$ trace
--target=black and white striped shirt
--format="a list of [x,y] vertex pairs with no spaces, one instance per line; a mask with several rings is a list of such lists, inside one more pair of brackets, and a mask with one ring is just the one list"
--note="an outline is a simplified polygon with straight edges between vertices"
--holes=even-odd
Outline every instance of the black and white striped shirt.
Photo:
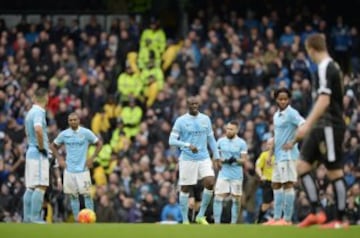
[[323,115],[320,118],[315,127],[333,126],[331,127],[345,127],[345,123],[343,117],[343,102],[344,90],[343,79],[341,70],[339,66],[332,58],[329,57],[322,60],[318,66],[317,95],[326,94],[330,96],[330,104]]

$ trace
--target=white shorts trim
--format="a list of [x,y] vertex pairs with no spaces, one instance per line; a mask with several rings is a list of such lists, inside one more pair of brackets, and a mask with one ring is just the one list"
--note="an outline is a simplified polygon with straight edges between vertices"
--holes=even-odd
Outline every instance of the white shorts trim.
[[295,160],[289,160],[285,161],[275,162],[274,169],[273,168],[272,182],[278,183],[295,182],[297,181],[297,176],[296,165],[297,161]]
[[200,180],[205,177],[211,176],[215,176],[215,173],[214,173],[212,161],[209,159],[205,159],[207,160],[196,161],[180,160],[179,163],[179,185],[193,185],[197,184],[197,181]]
[[90,194],[91,184],[92,186],[91,180],[90,173],[88,170],[83,172],[77,173],[72,173],[65,170],[64,173],[64,184],[63,186],[65,195],[66,194]]
[[28,188],[34,188],[37,186],[49,186],[49,161],[46,157],[41,159],[26,159],[25,166],[25,186]]
[[218,178],[216,182],[215,189],[215,195],[226,194],[231,194],[237,196],[241,196],[242,194],[242,188],[243,182],[242,180],[226,179]]

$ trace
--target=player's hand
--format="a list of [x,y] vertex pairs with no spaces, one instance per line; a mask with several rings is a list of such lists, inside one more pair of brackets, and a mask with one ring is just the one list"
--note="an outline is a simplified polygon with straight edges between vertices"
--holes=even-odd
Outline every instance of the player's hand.
[[192,152],[193,153],[197,153],[198,151],[197,147],[193,145],[190,145],[189,147]]
[[309,132],[310,128],[310,126],[305,122],[304,124],[299,126],[296,132],[295,137],[295,138],[299,139],[303,139],[308,132]]
[[233,157],[230,157],[227,161],[229,165],[230,163],[230,165],[237,162],[237,159]]
[[87,168],[92,168],[93,166],[93,158],[89,158],[88,160],[87,158],[86,164]]
[[37,147],[36,147],[41,154],[46,158],[48,158],[48,153],[45,148],[40,149],[38,145]]
[[220,159],[215,159],[214,162],[214,166],[215,170],[221,170],[222,166],[222,162],[224,162]]
[[58,191],[62,191],[63,188],[62,184],[62,182],[61,178],[58,178],[57,181],[57,189]]
[[292,149],[294,145],[293,142],[289,142],[287,143],[282,146],[283,151],[284,150],[287,151],[287,150],[291,150]]
[[60,157],[58,160],[59,166],[64,169],[66,168],[66,165],[64,157]]

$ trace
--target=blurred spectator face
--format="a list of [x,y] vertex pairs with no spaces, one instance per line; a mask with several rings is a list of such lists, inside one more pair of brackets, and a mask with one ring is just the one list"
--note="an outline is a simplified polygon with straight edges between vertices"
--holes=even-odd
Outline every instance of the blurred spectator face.
[[107,195],[105,194],[101,196],[100,201],[101,205],[103,205],[105,207],[109,206],[109,199]]
[[6,184],[2,184],[1,189],[1,194],[4,195],[8,195],[9,193],[9,189],[7,185]]
[[356,125],[356,131],[358,136],[360,136],[360,123],[359,121]]
[[360,184],[358,183],[356,183],[352,186],[351,191],[352,195],[355,196],[359,196],[360,194]]
[[255,127],[254,122],[249,120],[248,122],[247,120],[245,127],[247,131],[253,131]]
[[169,197],[169,204],[176,204],[176,194],[172,193],[171,193]]
[[132,198],[126,198],[123,200],[123,204],[124,208],[129,208],[133,207],[134,201]]
[[352,137],[350,141],[350,146],[353,148],[355,148],[359,146],[358,142],[358,138],[356,137]]
[[124,20],[120,20],[119,27],[121,30],[127,30],[128,29],[128,25],[126,21]]
[[40,57],[40,48],[36,47],[34,47],[31,52],[32,58],[35,59],[39,59]]
[[269,138],[266,142],[266,149],[268,150],[272,148],[273,148],[274,144],[274,138],[273,137]]
[[352,35],[357,35],[358,33],[357,28],[356,27],[352,27],[350,33]]
[[149,203],[153,203],[154,201],[153,195],[151,193],[147,193],[145,196],[145,201]]
[[284,32],[287,34],[291,34],[292,32],[292,31],[291,27],[287,25],[286,27],[285,25]]
[[326,168],[322,165],[321,165],[317,168],[316,173],[316,178],[319,180],[323,180],[325,178],[326,174]]
[[153,18],[150,20],[150,26],[149,24],[150,29],[155,30],[159,28],[159,21],[157,19]]

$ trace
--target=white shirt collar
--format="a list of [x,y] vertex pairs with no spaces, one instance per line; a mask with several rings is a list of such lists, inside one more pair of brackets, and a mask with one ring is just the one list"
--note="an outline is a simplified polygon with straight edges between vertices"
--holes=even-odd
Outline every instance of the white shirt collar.
[[290,105],[289,105],[283,110],[281,112],[279,108],[278,112],[279,116],[281,116],[286,113],[286,112],[290,107]]
[[70,126],[70,129],[71,131],[76,133],[79,132],[80,128],[80,126],[75,130],[73,130]]

